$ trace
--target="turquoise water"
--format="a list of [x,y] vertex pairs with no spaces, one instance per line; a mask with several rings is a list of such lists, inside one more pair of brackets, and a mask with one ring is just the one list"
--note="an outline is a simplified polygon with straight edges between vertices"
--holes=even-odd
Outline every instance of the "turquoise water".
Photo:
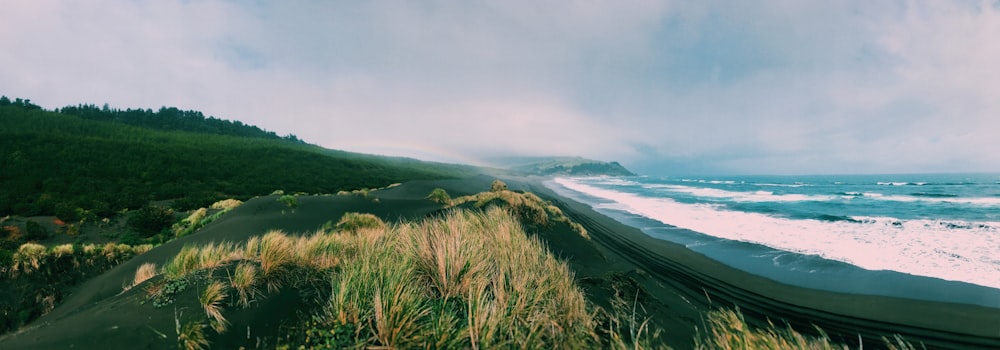
[[1000,174],[965,174],[956,175],[762,176],[694,177],[615,177],[557,178],[548,185],[562,194],[592,205],[596,209],[655,237],[676,242],[729,265],[786,283],[839,291],[968,303],[1000,308]]

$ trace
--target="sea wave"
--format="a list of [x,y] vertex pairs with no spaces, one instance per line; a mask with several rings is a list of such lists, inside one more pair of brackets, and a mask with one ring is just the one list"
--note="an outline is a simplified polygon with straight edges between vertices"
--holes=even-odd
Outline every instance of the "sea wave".
[[872,193],[866,192],[862,196],[878,200],[902,202],[927,202],[942,203],[967,204],[981,206],[1000,206],[1000,198],[994,197],[962,197],[955,195],[914,194],[910,195],[886,195],[879,193]]
[[794,253],[817,255],[827,259],[848,263],[870,270],[890,270],[917,275],[961,281],[1000,289],[1000,247],[1000,222],[976,222],[917,220],[905,220],[889,217],[832,217],[811,219],[792,219],[775,217],[758,213],[730,211],[717,205],[680,203],[668,198],[654,198],[591,186],[574,180],[559,178],[556,183],[570,190],[611,201],[620,209],[668,224],[721,238],[758,244]]
[[660,189],[673,192],[684,193],[704,198],[712,198],[727,199],[739,202],[792,202],[815,201],[828,201],[837,198],[836,196],[822,195],[790,194],[776,194],[771,191],[764,191],[760,190],[751,192],[730,191],[712,188],[684,186],[682,185],[658,184],[644,184],[643,187],[647,189]]

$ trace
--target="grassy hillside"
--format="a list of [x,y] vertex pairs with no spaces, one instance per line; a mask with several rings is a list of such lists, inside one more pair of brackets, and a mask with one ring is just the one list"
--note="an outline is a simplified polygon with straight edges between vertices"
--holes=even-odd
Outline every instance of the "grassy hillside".
[[[139,208],[154,200],[181,199],[177,203],[183,209],[197,208],[224,197],[245,197],[266,194],[278,189],[290,192],[331,193],[343,190],[381,187],[406,180],[449,178],[474,172],[470,167],[450,166],[331,151],[285,138],[236,136],[199,132],[155,129],[43,110],[29,103],[0,105],[0,188],[0,215],[56,215],[67,221],[75,221],[82,216],[108,217],[121,210]],[[164,124],[169,124],[169,117],[163,116]]]

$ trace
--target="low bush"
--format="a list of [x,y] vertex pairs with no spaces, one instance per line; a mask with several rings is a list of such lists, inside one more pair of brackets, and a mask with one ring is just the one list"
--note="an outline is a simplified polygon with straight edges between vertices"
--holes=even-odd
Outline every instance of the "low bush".
[[348,212],[343,215],[336,225],[334,229],[345,232],[355,232],[362,229],[382,229],[386,227],[386,224],[378,217],[372,214],[364,213]]
[[146,206],[134,212],[133,212],[127,220],[127,226],[144,237],[149,237],[159,233],[170,227],[174,220],[174,212],[170,209],[158,206]]

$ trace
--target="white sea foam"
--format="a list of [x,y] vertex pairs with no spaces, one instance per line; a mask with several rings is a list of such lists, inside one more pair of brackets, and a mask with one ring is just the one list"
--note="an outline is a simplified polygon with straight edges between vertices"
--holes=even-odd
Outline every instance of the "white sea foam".
[[795,182],[797,183],[789,184],[767,183],[759,183],[753,184],[758,186],[775,187],[786,187],[797,188],[801,187],[812,186],[811,185],[799,182]]
[[702,204],[684,204],[665,198],[652,198],[594,187],[569,179],[559,178],[555,182],[571,190],[612,201],[616,208],[672,225],[727,239],[755,243],[782,250],[804,254],[813,254],[872,270],[892,270],[911,274],[966,282],[1000,289],[1000,222],[954,223],[926,220],[903,220],[881,217],[855,217],[859,222],[842,221],[796,220],[773,217],[761,214],[725,210],[718,206]]
[[1000,197],[932,197],[901,195],[885,195],[880,193],[866,192],[862,195],[870,199],[901,202],[923,202],[944,203],[967,204],[982,206],[1000,206]]
[[818,195],[790,194],[775,194],[770,191],[741,192],[699,187],[693,187],[678,185],[652,184],[643,185],[643,187],[650,189],[662,189],[674,192],[691,194],[699,197],[712,198],[721,198],[728,199],[739,202],[790,202],[813,201],[828,201],[837,198],[836,196]]

